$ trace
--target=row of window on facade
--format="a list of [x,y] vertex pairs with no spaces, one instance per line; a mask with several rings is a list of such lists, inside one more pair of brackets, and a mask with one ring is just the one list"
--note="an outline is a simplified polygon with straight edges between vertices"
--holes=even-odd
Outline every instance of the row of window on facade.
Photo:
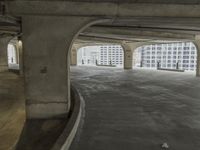
[[[135,58],[135,56],[139,57],[133,62],[133,65],[141,67],[155,68],[156,67],[158,62],[159,62],[161,67],[172,68],[176,67],[178,62],[178,64],[181,69],[190,70],[194,70],[196,67],[196,57],[197,55],[195,45],[189,42],[185,42],[186,43],[161,44],[144,46],[137,49],[136,52],[138,54],[134,55]],[[114,65],[118,64],[122,65],[123,63],[123,51],[121,47],[122,46],[99,46],[93,54],[92,57],[86,57],[81,59],[88,60],[92,60],[87,62],[97,62],[103,65],[114,64]],[[86,54],[86,52],[83,53]]]
[[170,59],[174,58],[172,59],[177,59],[177,58],[181,60],[182,59],[196,59],[196,56],[156,56],[158,57],[154,56],[143,56],[143,59],[162,59],[160,58],[164,59],[168,59],[166,58]]
[[195,70],[196,66],[196,59],[197,55],[196,52],[196,48],[193,43],[189,42],[186,42],[184,43],[163,44],[155,45],[144,46],[138,49],[138,52],[141,54],[140,63],[142,66],[150,68],[154,68],[158,66],[156,65],[159,61],[161,67],[166,68],[176,68],[178,63],[179,68],[187,70]]
[[193,45],[190,49],[190,47],[172,47],[174,48],[170,47],[164,47],[158,46],[160,47],[151,46],[153,47],[146,47],[146,50],[163,50],[161,49],[168,50],[187,50],[192,49],[190,50],[195,50],[196,49]]
[[[115,65],[119,66],[123,64],[123,60],[122,62],[123,56],[123,51],[121,47],[122,46],[116,45],[111,45],[109,46],[101,46],[91,47],[87,47],[80,49],[78,60],[78,64],[81,65],[98,65],[96,64],[103,65]],[[87,57],[80,56],[80,54],[87,54]]]

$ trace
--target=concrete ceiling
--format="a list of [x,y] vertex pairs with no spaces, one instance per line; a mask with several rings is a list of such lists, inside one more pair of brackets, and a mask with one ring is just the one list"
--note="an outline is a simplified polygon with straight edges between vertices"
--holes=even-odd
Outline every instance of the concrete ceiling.
[[80,33],[79,38],[79,39],[89,41],[98,41],[104,42],[108,41],[112,43],[112,42],[116,42],[120,43],[120,41],[135,42],[139,42],[154,43],[158,41],[163,43],[163,41],[170,42],[190,41],[194,41],[195,40],[195,36],[196,34],[200,34],[200,20],[198,19],[192,18],[186,21],[184,18],[171,18],[167,19],[156,17],[157,18],[143,17],[134,17],[130,18],[119,18],[106,22],[97,24],[90,27]]
[[5,15],[0,15],[0,37],[9,36],[14,36],[19,35],[21,30],[20,29],[21,23],[19,22],[21,22],[19,18],[14,17]]
[[[109,16],[108,22],[97,24],[80,33],[79,42],[90,41],[100,42],[107,41],[110,43],[114,43],[122,41],[137,42],[150,42],[159,40],[166,41],[192,41],[195,39],[195,35],[200,34],[200,18],[195,16],[200,16],[199,6],[200,2],[199,0],[128,0],[60,0],[39,0],[41,1],[33,0],[8,0],[3,2],[5,3],[0,2],[0,13],[2,14],[0,17],[0,36],[9,34],[14,35],[21,33],[20,26],[20,19],[15,17],[11,17],[11,15],[27,15],[31,13],[38,15],[53,15],[54,12],[63,15],[87,15],[93,13],[98,16]],[[107,4],[112,2],[117,4],[111,5],[107,9]],[[101,5],[96,5],[95,2],[101,3]],[[122,4],[126,2],[126,6]],[[60,9],[61,3],[62,5],[62,9]],[[87,1],[87,4],[82,4]],[[102,5],[103,2],[106,6]],[[128,3],[132,3],[129,6]]]
[[170,31],[167,31],[163,30],[163,31],[140,28],[127,27],[111,26],[92,26],[84,31],[80,34],[81,36],[96,37],[105,37],[113,39],[127,39],[139,41],[144,40],[177,40],[175,41],[180,40],[184,41],[193,40],[195,39],[195,35],[190,33],[178,33]]

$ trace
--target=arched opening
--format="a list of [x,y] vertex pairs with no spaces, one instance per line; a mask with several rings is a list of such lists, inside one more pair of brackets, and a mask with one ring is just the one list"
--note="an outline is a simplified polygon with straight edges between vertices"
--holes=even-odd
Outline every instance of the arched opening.
[[19,69],[19,54],[17,49],[17,45],[15,45],[16,43],[15,44],[11,43],[10,44],[9,42],[7,51],[8,59],[8,65],[9,69],[14,69],[15,70]]
[[[185,124],[183,114],[188,110],[186,107],[179,109],[182,106],[188,101],[188,97],[192,97],[190,93],[193,89],[189,89],[187,85],[199,80],[197,78],[193,78],[180,74],[165,72],[158,72],[131,70],[126,71],[103,68],[92,69],[83,67],[73,67],[71,70],[71,80],[82,95],[85,100],[86,106],[85,113],[87,117],[84,121],[84,130],[81,130],[82,134],[78,135],[79,140],[78,143],[72,144],[72,149],[89,149],[95,145],[96,146],[100,147],[105,144],[107,144],[112,147],[114,145],[109,145],[112,140],[115,146],[120,147],[119,140],[119,135],[109,130],[115,128],[116,130],[121,129],[125,132],[120,132],[121,140],[128,138],[131,142],[132,136],[136,133],[142,139],[133,144],[138,144],[144,149],[147,147],[143,146],[143,140],[147,141],[151,145],[153,145],[152,140],[154,141],[159,140],[155,138],[159,133],[163,133],[162,130],[166,128],[166,124],[169,125],[168,132],[163,134],[170,139],[176,138],[170,133],[174,131],[174,124],[173,120],[177,120],[176,129],[180,135],[183,125]],[[183,69],[187,71],[194,71],[196,63],[195,59],[196,51],[193,44],[189,42],[176,42],[174,43],[156,44],[146,45],[138,48],[133,55],[132,63],[134,67],[156,69],[159,61],[160,68],[169,69]],[[95,66],[94,59],[101,59],[96,55],[100,55],[95,50],[87,51],[87,47],[78,50],[78,65],[82,66],[86,65]],[[133,51],[134,46],[127,47],[125,49],[127,53],[127,57],[132,55],[128,55]],[[78,38],[83,37],[87,39],[89,35],[85,35],[82,32]],[[187,89],[187,92],[177,89],[177,85],[181,85],[182,89]],[[195,102],[198,98],[198,93],[191,103],[199,104]],[[91,36],[89,40],[98,39],[96,36]],[[108,65],[108,58],[106,62],[102,61],[102,65]],[[192,112],[193,107],[189,107],[189,111]],[[184,139],[181,139],[180,143],[184,144]],[[133,143],[129,142],[129,149]],[[108,139],[109,143],[105,142],[105,138]],[[147,126],[146,122],[151,122]],[[145,136],[150,134],[150,138]],[[98,138],[94,139],[95,136],[99,136]],[[178,148],[182,147],[179,143]],[[187,82],[183,81],[188,78]],[[129,63],[127,67],[131,67]],[[192,130],[188,131],[192,134]],[[94,134],[98,131],[98,135]],[[130,137],[126,137],[129,133]],[[164,137],[160,138],[164,141]],[[193,138],[196,138],[193,133]],[[86,52],[90,53],[88,56]],[[189,58],[187,55],[189,51]],[[171,118],[166,120],[166,118]]]
[[12,44],[8,44],[8,64],[17,64],[18,58],[16,49],[14,45]]
[[116,67],[123,67],[123,63],[124,55],[122,48],[120,45],[101,45],[99,46],[89,46],[83,47],[79,49],[78,48],[77,59],[77,64],[80,66],[96,66],[101,67],[99,66]]
[[134,56],[133,54],[133,59],[135,59],[135,62],[133,63],[134,67],[139,68],[154,69],[163,68],[161,69],[178,70],[182,70],[188,72],[195,72],[196,70],[197,54],[197,50],[195,46],[192,42],[175,42],[173,43],[163,44],[159,44],[145,45],[140,47],[136,49],[135,54]]
[[0,97],[1,101],[0,108],[0,124],[2,127],[0,130],[1,141],[0,142],[0,149],[11,149],[15,147],[15,145],[19,139],[20,136],[23,128],[26,117],[25,110],[25,105],[24,84],[24,78],[20,77],[18,73],[19,73],[19,59],[18,42],[17,38],[7,35],[9,36],[1,37],[0,40],[0,93]]

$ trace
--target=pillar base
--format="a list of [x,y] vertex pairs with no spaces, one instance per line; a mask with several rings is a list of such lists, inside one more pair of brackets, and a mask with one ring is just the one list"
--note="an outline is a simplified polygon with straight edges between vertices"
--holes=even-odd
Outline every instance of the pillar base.
[[45,103],[31,104],[27,104],[27,117],[30,118],[34,119],[35,118],[39,119],[40,117],[40,119],[47,118],[66,118],[68,113],[67,107],[68,109],[68,104],[66,103],[59,103],[53,102],[55,103]]

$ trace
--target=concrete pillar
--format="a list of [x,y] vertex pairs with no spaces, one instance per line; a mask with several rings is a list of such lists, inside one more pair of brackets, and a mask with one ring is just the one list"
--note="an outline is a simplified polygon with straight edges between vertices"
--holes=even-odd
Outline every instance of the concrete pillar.
[[133,65],[133,53],[138,46],[139,48],[139,44],[141,43],[123,43],[122,46],[124,50],[124,69],[132,69]]
[[197,62],[196,75],[198,77],[200,77],[200,49],[198,49],[197,52]]
[[133,58],[132,55],[133,57],[132,53],[133,54],[131,50],[132,49],[128,49],[124,50],[124,69],[132,69],[132,66]]
[[18,60],[20,75],[23,76],[24,74],[24,68],[23,63],[24,65],[23,59],[24,55],[23,57],[23,52],[22,41],[20,40],[18,40],[17,47],[18,55],[18,59],[20,60]]
[[194,43],[196,47],[197,51],[197,58],[196,71],[196,76],[199,77],[200,77],[200,35],[197,35],[195,38],[195,42]]
[[70,64],[73,66],[77,66],[77,49],[73,46],[71,51],[70,60]]
[[2,72],[8,70],[8,59],[7,50],[8,44],[11,39],[11,37],[3,37],[5,38],[0,38],[0,72]]
[[22,26],[23,34],[22,38],[24,55],[24,63],[25,85],[26,106],[27,118],[31,119],[34,118],[59,118],[66,117],[69,111],[70,103],[70,82],[69,77],[70,53],[71,45],[81,28],[95,19],[91,17],[83,17],[39,16],[22,16]]

